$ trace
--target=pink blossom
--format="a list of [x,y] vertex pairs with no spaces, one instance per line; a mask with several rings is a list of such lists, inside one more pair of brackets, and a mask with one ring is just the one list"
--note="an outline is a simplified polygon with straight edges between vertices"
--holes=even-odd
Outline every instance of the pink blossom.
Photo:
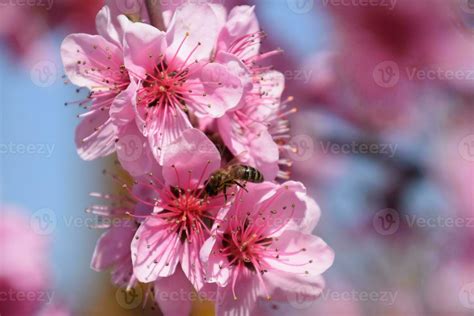
[[[80,156],[88,161],[116,152],[122,167],[134,177],[134,186],[123,185],[124,192],[114,195],[96,195],[110,201],[110,205],[94,205],[88,210],[108,221],[97,225],[107,229],[97,243],[91,265],[94,270],[111,270],[113,283],[131,288],[136,282],[153,283],[155,299],[165,315],[188,315],[191,310],[191,295],[196,292],[206,298],[209,293],[216,293],[217,315],[237,313],[246,315],[257,310],[256,303],[271,298],[278,302],[287,302],[289,296],[300,295],[306,300],[315,300],[325,286],[321,274],[331,266],[334,259],[333,251],[318,237],[311,235],[320,217],[320,211],[315,201],[307,196],[306,189],[301,183],[289,181],[280,185],[272,182],[276,177],[287,178],[288,174],[279,168],[290,163],[282,155],[292,148],[288,145],[289,127],[285,117],[294,111],[285,109],[292,98],[281,100],[285,84],[284,75],[259,62],[280,53],[280,49],[261,54],[260,45],[265,35],[260,29],[253,7],[239,6],[227,13],[223,5],[207,3],[196,4],[188,3],[163,13],[164,30],[150,25],[144,2],[139,0],[133,13],[123,12],[125,1],[109,1],[96,18],[98,35],[74,34],[67,37],[62,46],[62,55],[66,73],[71,82],[91,91],[87,100],[76,102],[88,109],[76,132],[76,142]],[[233,158],[258,169],[268,181],[259,184],[247,183],[216,196],[210,194],[207,185],[214,173]],[[227,147],[231,155],[221,154],[215,145]]]
[[125,66],[139,85],[136,95],[131,98],[135,109],[135,116],[129,118],[136,120],[141,131],[148,140],[154,155],[160,164],[163,164],[163,149],[178,138],[183,131],[192,127],[192,123],[189,117],[208,118],[222,117],[227,111],[237,106],[242,96],[243,89],[240,77],[229,70],[239,66],[237,58],[231,57],[226,60],[210,62],[211,55],[217,38],[219,27],[219,20],[212,7],[208,4],[200,5],[188,4],[177,9],[168,24],[166,33],[148,24],[128,22],[125,28],[124,46]]
[[81,106],[86,107],[89,111],[79,116],[83,118],[76,131],[76,143],[79,155],[86,160],[90,160],[106,156],[115,151],[115,142],[118,132],[118,128],[111,113],[121,113],[124,106],[125,95],[132,93],[134,89],[128,89],[130,81],[129,76],[123,65],[123,51],[118,33],[109,23],[112,18],[109,7],[105,6],[99,12],[96,19],[98,33],[102,35],[72,34],[66,37],[61,46],[61,54],[66,74],[70,82],[78,86],[87,88],[90,92],[86,100],[77,102]]
[[321,274],[331,266],[334,258],[333,251],[319,238],[310,234],[319,219],[319,209],[313,200],[308,198],[303,184],[291,181],[280,185],[266,182],[262,184],[248,184],[247,188],[248,192],[240,191],[224,219],[215,224],[212,237],[207,240],[201,251],[201,258],[206,266],[206,281],[219,285],[217,302],[223,302],[217,306],[217,315],[241,314],[248,315],[254,309],[258,298],[280,300],[286,301],[291,293],[306,288],[313,289],[309,292],[297,293],[306,299],[314,299],[318,297],[323,286]]
[[[0,205],[0,253],[2,254],[0,268],[0,291],[5,294],[12,293],[19,293],[22,295],[29,291],[47,291],[50,282],[48,270],[48,254],[47,249],[48,243],[44,236],[35,233],[31,228],[27,217],[23,215],[21,210],[11,206]],[[0,314],[7,316],[25,316],[32,315],[40,309],[42,302],[38,300],[33,300],[23,301],[16,299],[8,299],[3,298],[0,307]]]
[[[138,280],[142,282],[150,282],[155,281],[155,288],[160,289],[179,286],[186,291],[191,291],[193,287],[199,291],[204,287],[203,269],[199,257],[201,246],[210,235],[210,226],[214,220],[217,213],[224,205],[224,200],[222,196],[212,197],[206,195],[204,191],[204,184],[211,174],[220,167],[221,160],[217,149],[203,133],[196,129],[188,129],[174,142],[170,144],[164,154],[163,176],[164,183],[154,177],[150,179],[148,183],[156,192],[158,196],[153,213],[146,217],[137,232],[131,246],[134,272]],[[190,306],[179,306],[185,309]],[[167,303],[158,301],[161,305]]]
[[[223,21],[223,7],[216,5],[189,5],[178,8],[166,21],[167,27],[166,33],[146,23],[129,21],[125,16],[115,16],[117,10],[105,6],[97,16],[98,35],[73,34],[67,37],[62,46],[62,55],[69,81],[92,91],[87,99],[78,103],[82,106],[87,106],[89,111],[81,115],[83,119],[76,132],[76,142],[80,157],[90,160],[109,155],[116,150],[122,166],[134,176],[139,176],[148,172],[153,165],[152,154],[161,165],[163,161],[163,149],[172,142],[185,130],[192,127],[197,119],[202,120],[223,118],[219,122],[219,128],[226,131],[222,137],[235,156],[246,152],[241,161],[259,168],[268,179],[273,179],[278,172],[278,147],[274,140],[278,137],[283,141],[288,128],[279,107],[279,100],[283,87],[283,77],[280,73],[256,71],[250,64],[264,57],[241,52],[237,47],[228,47],[229,53],[222,51],[212,58],[216,43],[220,46],[231,37],[228,30],[238,17],[231,19],[225,33],[219,34]],[[236,44],[243,44],[242,51],[253,50],[246,40],[262,34],[256,33],[240,39]],[[131,142],[137,154],[129,154],[127,147]],[[226,112],[238,107],[243,109],[226,116]],[[239,60],[245,56],[249,57],[246,65]],[[258,82],[251,84],[251,71]],[[244,104],[241,102],[244,91],[247,91]]]
[[[105,3],[111,10],[113,16],[125,15],[130,19],[134,21],[139,21],[145,23],[150,23],[147,7],[144,0],[106,0]],[[120,23],[115,19],[110,21],[115,29],[120,29]]]
[[245,79],[245,94],[238,107],[228,112],[221,118],[217,120],[218,131],[224,143],[234,155],[238,157],[241,162],[258,168],[264,175],[266,180],[273,180],[277,175],[286,179],[287,174],[279,171],[279,163],[289,164],[289,162],[279,159],[279,150],[288,149],[285,145],[288,132],[288,123],[284,118],[288,113],[284,112],[287,102],[280,102],[285,83],[283,74],[273,70],[269,67],[261,66],[258,62],[279,53],[279,49],[266,53],[260,53],[260,42],[266,36],[260,30],[258,21],[254,11],[254,7],[246,6],[238,6],[231,10],[217,40],[217,49],[216,60],[226,60],[233,56],[237,57],[243,65],[245,72],[241,72],[239,76]]
[[[145,186],[136,184],[133,188],[133,190],[125,194],[119,195],[93,193],[90,195],[102,198],[110,203],[107,205],[93,205],[88,208],[88,211],[98,216],[103,221],[95,226],[98,228],[107,228],[97,242],[92,259],[91,266],[95,271],[111,270],[113,283],[120,286],[133,287],[136,283],[136,278],[133,273],[130,245],[137,230],[141,222],[140,218],[151,213],[153,208],[149,205],[153,202],[153,193]],[[124,185],[126,191],[129,186]]]
[[183,315],[187,315],[191,314],[192,304],[191,298],[194,290],[193,286],[185,274],[180,266],[177,266],[175,271],[170,277],[158,277],[153,284],[154,288],[155,300],[158,304],[162,313],[166,316]]
[[[119,160],[124,168],[134,176],[140,176],[150,171],[155,163],[149,142],[138,127],[142,126],[139,119],[135,117],[135,112],[132,104],[137,96],[138,84],[132,79],[125,65],[123,41],[124,33],[124,27],[135,24],[131,22],[123,15],[119,15],[121,4],[110,0],[110,7],[104,6],[98,14],[96,20],[98,35],[72,34],[64,40],[61,51],[64,65],[69,81],[78,86],[87,88],[90,92],[86,100],[70,103],[76,103],[87,108],[88,112],[80,115],[82,120],[76,131],[76,143],[79,155],[86,160],[90,160],[106,156],[116,151]],[[159,31],[151,26],[145,25],[154,30]]]

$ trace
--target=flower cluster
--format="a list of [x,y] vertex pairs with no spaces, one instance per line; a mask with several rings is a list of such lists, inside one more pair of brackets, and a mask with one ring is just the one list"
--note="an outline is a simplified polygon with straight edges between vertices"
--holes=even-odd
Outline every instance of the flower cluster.
[[281,51],[261,52],[261,42],[265,35],[260,29],[253,7],[240,5],[229,12],[219,4],[187,4],[163,13],[163,30],[148,23],[148,13],[132,17],[119,14],[112,5],[105,5],[97,15],[97,35],[71,34],[62,43],[61,52],[68,81],[90,92],[85,99],[75,102],[88,111],[80,115],[81,121],[76,131],[76,143],[79,155],[86,161],[116,153],[120,165],[133,179],[133,184],[113,175],[122,185],[120,193],[113,195],[93,194],[108,201],[107,205],[92,205],[88,211],[111,220],[107,230],[98,241],[92,261],[92,268],[96,270],[112,269],[114,284],[131,287],[138,283],[152,283],[156,301],[165,315],[186,315],[190,313],[192,295],[172,300],[161,293],[197,293],[215,302],[218,315],[247,315],[256,311],[257,303],[272,300],[287,302],[296,294],[309,300],[318,297],[324,285],[321,275],[333,263],[334,253],[322,240],[311,234],[319,219],[319,208],[301,183],[289,181],[289,173],[282,168],[290,164],[284,155],[292,148],[288,145],[289,131],[286,116],[295,110],[286,108],[292,98],[283,100],[284,76],[262,61]]

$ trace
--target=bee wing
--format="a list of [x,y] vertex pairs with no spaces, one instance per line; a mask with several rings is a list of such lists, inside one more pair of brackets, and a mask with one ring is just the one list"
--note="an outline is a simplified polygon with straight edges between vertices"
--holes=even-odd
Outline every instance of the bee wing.
[[245,158],[248,154],[248,151],[242,151],[237,155],[230,161],[226,164],[226,167],[231,167],[229,166],[245,163]]

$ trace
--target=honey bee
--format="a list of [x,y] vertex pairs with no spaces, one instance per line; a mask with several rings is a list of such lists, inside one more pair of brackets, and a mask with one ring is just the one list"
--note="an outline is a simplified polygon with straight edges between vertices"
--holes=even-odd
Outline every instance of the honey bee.
[[205,183],[205,192],[210,196],[216,196],[222,191],[226,200],[227,200],[227,189],[233,186],[233,185],[237,185],[245,190],[245,186],[242,182],[260,183],[264,181],[263,175],[256,169],[252,167],[246,165],[238,164],[232,164],[224,168],[218,170],[213,173]]

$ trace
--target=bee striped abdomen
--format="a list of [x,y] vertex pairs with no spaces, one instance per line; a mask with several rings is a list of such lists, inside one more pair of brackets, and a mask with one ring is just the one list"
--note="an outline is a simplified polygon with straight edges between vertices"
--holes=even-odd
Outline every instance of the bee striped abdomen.
[[234,165],[236,166],[232,166],[231,174],[236,178],[242,180],[254,183],[260,183],[264,181],[264,178],[262,174],[256,169],[252,167],[244,165]]
[[256,169],[252,167],[244,165],[231,165],[229,167],[215,171],[205,183],[205,192],[210,196],[216,196],[222,192],[226,196],[227,189],[235,185],[242,187],[246,186],[242,182],[260,183],[264,181],[263,175]]

